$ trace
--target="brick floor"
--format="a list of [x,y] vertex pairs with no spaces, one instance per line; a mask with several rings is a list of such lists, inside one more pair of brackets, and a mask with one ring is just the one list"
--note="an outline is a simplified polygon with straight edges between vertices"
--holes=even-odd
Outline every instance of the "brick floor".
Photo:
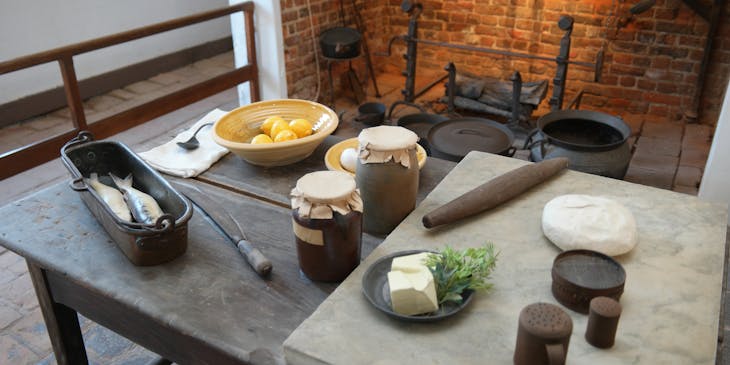
[[636,136],[640,134],[644,123],[644,118],[639,115],[628,115],[623,117],[624,122],[628,124],[631,129],[631,135]]
[[688,166],[680,165],[677,170],[674,182],[675,186],[678,185],[698,188],[702,177],[702,169],[698,167],[694,166]]
[[9,303],[4,303],[0,302],[2,305],[0,308],[0,328],[6,328],[23,317],[23,313],[17,308]]
[[[636,148],[626,176],[627,181],[668,189],[696,196],[714,129],[709,126],[664,122],[638,115],[623,117],[633,132],[630,144]],[[15,254],[0,247],[0,364],[55,364],[50,345],[24,260]],[[116,107],[132,105],[154,95],[227,71],[233,67],[231,52],[180,69],[158,75],[147,81],[142,81],[89,100],[87,105],[90,116],[100,117]],[[83,317],[79,317],[80,323],[85,339],[91,364],[120,365],[147,364],[155,355]],[[67,178],[67,173],[56,160],[0,182],[0,206],[21,196]],[[48,115],[21,124],[0,129],[0,146],[19,140],[21,136],[36,136],[39,131],[55,129],[58,124],[68,123],[69,111],[65,108]],[[378,86],[382,97],[376,98],[370,79],[365,87],[368,101],[380,101],[388,106],[395,101],[402,100],[401,90],[406,79],[394,69],[378,76]],[[338,132],[350,134],[364,126],[353,121],[357,106],[347,92],[339,90],[342,85],[335,84],[337,98],[335,110],[345,112],[342,127]],[[443,85],[437,85],[418,100],[421,105],[429,106],[443,94]],[[221,100],[197,102],[196,110],[186,114],[200,115],[220,105]],[[123,134],[118,138],[126,143],[150,147],[143,136],[129,137]],[[160,128],[154,132],[173,135],[179,132],[178,127],[145,125],[149,129]],[[439,75],[420,75],[416,90]],[[417,111],[413,108],[398,107],[393,118]],[[328,103],[328,84],[323,82],[320,94],[321,99]],[[528,151],[517,151],[516,158],[527,159]],[[725,326],[730,331],[730,318]]]
[[675,141],[658,138],[646,137],[643,136],[637,140],[636,145],[635,154],[644,155],[657,155],[675,157],[679,157],[682,145],[680,141]]
[[40,357],[51,353],[52,349],[51,344],[42,315],[40,310],[30,311],[19,320],[13,323],[10,327],[10,332],[14,338],[30,349]]
[[658,138],[666,141],[677,142],[681,141],[683,134],[684,125],[673,122],[667,122],[645,121],[642,128],[641,133],[642,137]]
[[38,361],[38,355],[33,352],[33,351],[5,332],[0,335],[0,364],[32,364]]

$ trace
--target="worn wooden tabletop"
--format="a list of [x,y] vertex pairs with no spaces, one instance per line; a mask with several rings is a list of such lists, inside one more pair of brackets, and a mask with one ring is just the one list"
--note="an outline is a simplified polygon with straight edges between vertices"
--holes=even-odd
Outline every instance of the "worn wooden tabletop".
[[[191,181],[236,218],[243,226],[251,242],[273,261],[274,269],[270,278],[263,280],[252,271],[233,246],[221,236],[197,212],[189,222],[188,247],[186,254],[169,263],[150,267],[138,267],[131,264],[90,213],[77,194],[64,183],[49,188],[27,198],[0,208],[0,244],[26,258],[32,266],[38,266],[47,280],[51,298],[177,363],[215,364],[236,363],[283,363],[282,343],[293,330],[316,309],[337,285],[311,282],[299,272],[291,224],[288,194],[298,178],[308,172],[325,169],[323,158],[326,149],[341,139],[331,136],[312,156],[298,164],[275,168],[261,168],[250,165],[229,154],[198,179]],[[419,201],[453,168],[454,163],[430,158],[421,172]],[[380,242],[381,238],[363,235],[363,259]]]

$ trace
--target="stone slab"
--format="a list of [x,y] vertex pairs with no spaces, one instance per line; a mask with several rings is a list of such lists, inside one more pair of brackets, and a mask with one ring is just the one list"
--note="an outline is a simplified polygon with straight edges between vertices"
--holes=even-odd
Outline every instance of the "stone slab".
[[[587,316],[566,310],[575,323],[568,354],[568,363],[593,364],[715,364],[720,311],[726,232],[727,206],[705,202],[687,195],[572,171],[568,171],[495,209],[439,229],[427,230],[420,223],[422,215],[486,181],[526,162],[472,151],[403,222],[284,343],[285,357],[292,364],[455,364],[512,363],[519,311],[532,302],[556,302],[550,291],[552,261],[560,251],[541,234],[542,206],[556,196],[570,193],[606,195],[627,206],[634,213],[638,226],[639,244],[633,251],[617,258],[627,272],[627,280],[621,301],[623,308],[615,346],[607,351],[593,348],[583,338]],[[459,248],[478,246],[488,241],[494,242],[500,251],[499,261],[493,277],[494,290],[487,294],[479,293],[473,302],[454,318],[431,324],[400,322],[384,315],[370,305],[361,293],[362,274],[375,260],[390,253],[410,249],[442,249],[446,244]]]

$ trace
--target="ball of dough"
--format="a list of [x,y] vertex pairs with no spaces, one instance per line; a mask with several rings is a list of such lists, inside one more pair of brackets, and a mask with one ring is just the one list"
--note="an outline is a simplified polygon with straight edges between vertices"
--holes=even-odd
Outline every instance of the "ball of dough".
[[564,250],[581,249],[587,249],[597,251],[610,256],[617,256],[628,252],[636,246],[638,239],[636,223],[633,214],[623,205],[613,200],[603,197],[572,194],[559,196],[548,202],[544,208],[542,218],[542,229],[545,236],[558,247]]

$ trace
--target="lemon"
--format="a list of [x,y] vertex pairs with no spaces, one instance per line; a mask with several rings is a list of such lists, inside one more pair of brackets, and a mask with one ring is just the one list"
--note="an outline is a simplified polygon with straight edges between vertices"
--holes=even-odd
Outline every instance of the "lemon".
[[312,134],[312,124],[308,120],[304,119],[293,119],[289,124],[290,129],[295,132],[298,137],[300,138],[308,136]]
[[288,129],[280,131],[278,134],[277,133],[274,139],[274,142],[280,142],[285,141],[294,140],[298,138],[296,134],[292,131]]
[[273,141],[268,135],[264,134],[258,134],[252,139],[250,143],[253,144],[260,144],[273,143]]
[[270,137],[275,138],[277,134],[284,130],[291,130],[287,121],[282,119],[275,122],[274,123],[271,128],[269,135]]
[[266,118],[262,125],[261,124],[261,129],[265,134],[270,135],[270,132],[272,127],[275,123],[275,122],[280,120],[284,121],[283,117],[277,116],[272,116],[267,118]]

